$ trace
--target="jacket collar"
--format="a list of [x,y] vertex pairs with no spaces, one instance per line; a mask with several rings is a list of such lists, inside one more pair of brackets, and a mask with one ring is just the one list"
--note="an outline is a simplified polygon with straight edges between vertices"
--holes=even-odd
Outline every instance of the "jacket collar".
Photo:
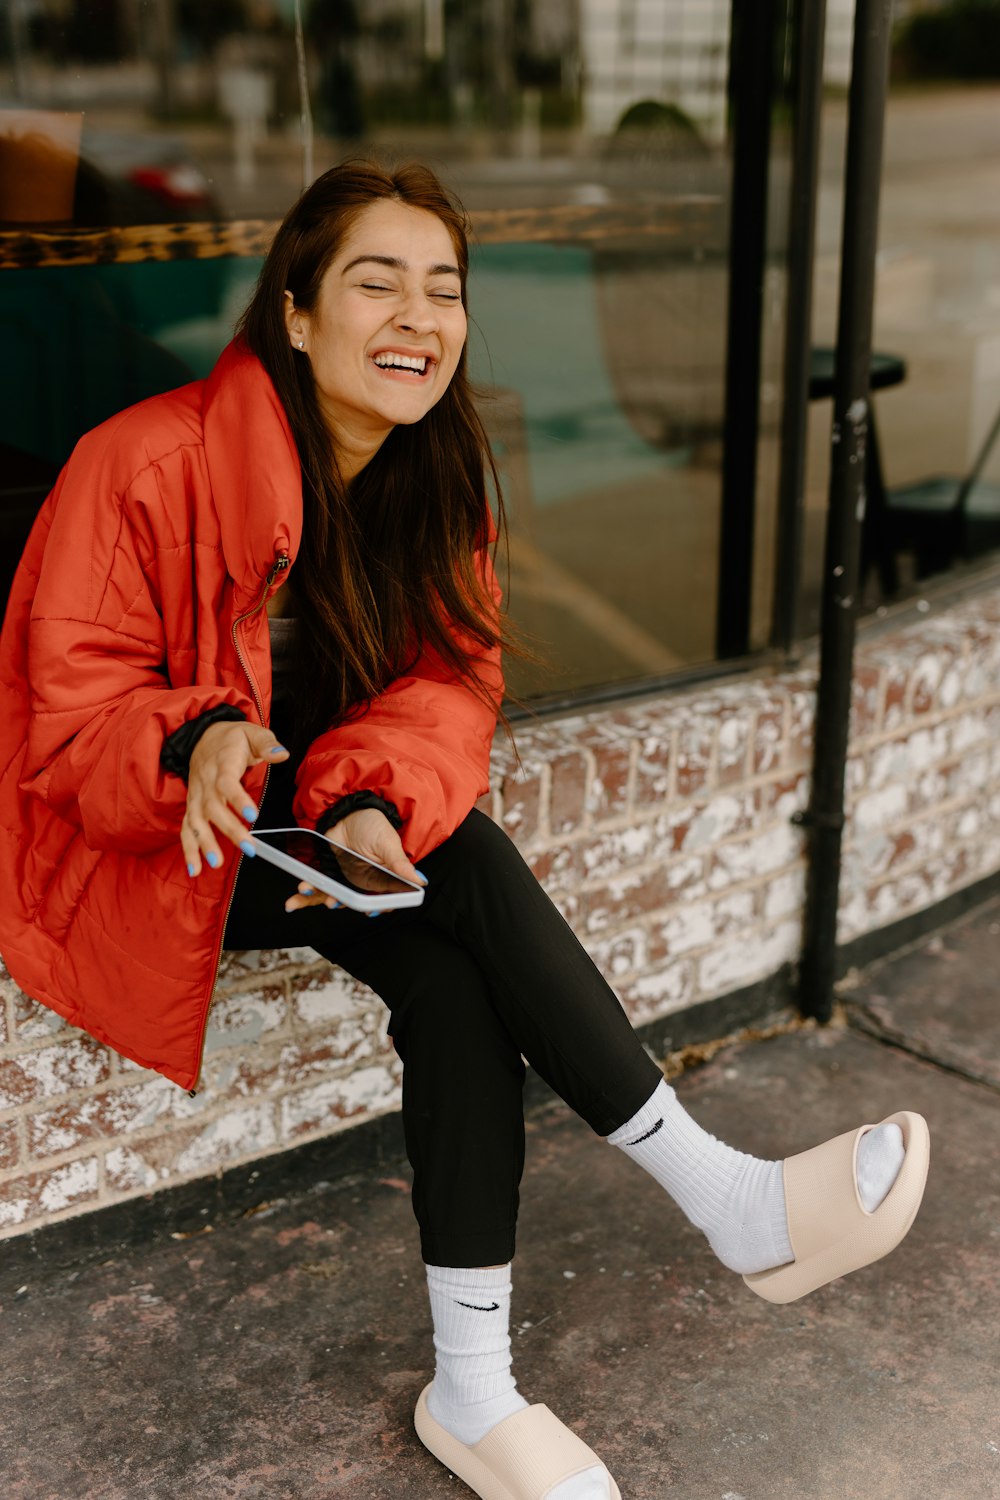
[[236,586],[235,607],[246,610],[259,597],[274,560],[284,552],[293,562],[300,544],[302,525],[301,468],[297,449],[282,403],[260,360],[238,339],[227,346],[204,385],[203,422],[206,461],[219,520],[226,567]]

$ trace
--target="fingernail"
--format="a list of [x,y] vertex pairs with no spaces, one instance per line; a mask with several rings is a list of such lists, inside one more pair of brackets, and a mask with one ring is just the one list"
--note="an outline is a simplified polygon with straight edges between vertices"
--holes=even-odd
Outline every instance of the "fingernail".
[[256,853],[254,846],[247,840],[242,840],[239,847],[246,856],[255,857]]
[[242,811],[242,815],[246,821],[251,822],[255,820],[257,816],[257,813],[252,806],[247,805]]
[[303,885],[300,888],[300,894],[312,895],[316,893],[313,887],[307,885]]
[[285,747],[279,745],[269,748],[268,754],[274,755],[280,753],[285,753]]
[[221,862],[221,856],[213,851],[206,854],[207,861],[213,869],[218,867]]
[[421,883],[425,885],[429,884],[428,877],[418,870],[414,873],[416,873],[417,877]]
[[194,877],[196,872],[195,871],[195,867],[193,863],[187,863],[187,871],[190,877]]
[[381,913],[377,911],[369,911],[367,914],[369,918],[373,918],[378,917]]

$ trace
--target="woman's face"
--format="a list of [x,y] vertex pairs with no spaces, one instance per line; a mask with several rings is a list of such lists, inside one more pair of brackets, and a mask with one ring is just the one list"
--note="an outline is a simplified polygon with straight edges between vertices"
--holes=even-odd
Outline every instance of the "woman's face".
[[443,395],[455,372],[466,339],[467,322],[455,249],[448,229],[434,214],[394,200],[380,200],[361,212],[323,278],[316,306],[311,315],[295,308],[291,294],[286,292],[285,317],[292,348],[310,359],[322,413],[338,445],[356,451],[370,444],[375,449],[396,425],[419,421]]

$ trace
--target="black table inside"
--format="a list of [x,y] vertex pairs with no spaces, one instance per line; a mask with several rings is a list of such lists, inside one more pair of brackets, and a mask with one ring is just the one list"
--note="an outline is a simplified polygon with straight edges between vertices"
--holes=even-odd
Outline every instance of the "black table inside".
[[[809,384],[809,400],[832,398],[834,391],[835,363],[835,349],[828,347],[815,347],[811,350]],[[907,372],[905,362],[899,356],[875,352],[871,359],[870,389],[874,391],[885,389],[900,384],[905,380]]]

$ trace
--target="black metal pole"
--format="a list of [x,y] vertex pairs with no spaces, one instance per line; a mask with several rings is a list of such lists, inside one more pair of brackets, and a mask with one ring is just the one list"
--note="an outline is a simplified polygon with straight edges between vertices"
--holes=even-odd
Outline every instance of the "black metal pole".
[[856,6],[846,163],[830,487],[823,583],[820,672],[816,719],[813,785],[810,810],[802,816],[812,835],[804,943],[800,974],[800,1005],[804,1013],[826,1022],[832,1013],[846,762],[848,744],[861,534],[865,501],[865,446],[867,431],[878,214],[892,0],[859,0]]
[[796,0],[793,21],[794,114],[792,175],[790,188],[786,314],[775,580],[772,614],[772,645],[788,654],[796,643],[802,544],[809,391],[813,272],[822,103],[826,0]]
[[733,4],[730,56],[732,127],[731,192],[723,463],[716,622],[716,655],[722,659],[744,655],[750,644],[763,289],[767,239],[767,199],[777,0],[757,0],[757,4]]

